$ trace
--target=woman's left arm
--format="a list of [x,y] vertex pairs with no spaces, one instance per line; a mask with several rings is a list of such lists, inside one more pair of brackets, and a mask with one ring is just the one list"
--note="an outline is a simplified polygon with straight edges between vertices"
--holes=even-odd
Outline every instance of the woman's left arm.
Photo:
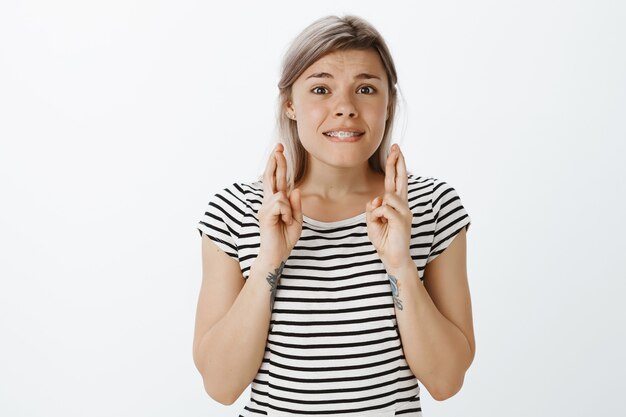
[[466,371],[472,363],[475,353],[475,345],[471,303],[466,266],[466,230],[464,226],[446,249],[427,265],[424,274],[424,284],[420,281],[415,263],[410,257],[401,268],[387,268],[388,277],[396,287],[393,292],[397,321],[406,359],[414,375],[425,385],[432,397],[440,402],[454,395],[461,389]]

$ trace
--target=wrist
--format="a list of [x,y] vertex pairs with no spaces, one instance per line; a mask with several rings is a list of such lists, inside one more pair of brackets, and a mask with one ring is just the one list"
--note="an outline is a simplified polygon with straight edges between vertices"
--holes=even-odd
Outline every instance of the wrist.
[[254,260],[251,268],[269,270],[273,271],[276,269],[280,269],[284,266],[284,262],[279,259],[275,257],[259,254]]
[[412,258],[409,257],[398,263],[388,264],[384,263],[387,274],[392,275],[399,277],[407,276],[407,274],[417,269],[416,265]]

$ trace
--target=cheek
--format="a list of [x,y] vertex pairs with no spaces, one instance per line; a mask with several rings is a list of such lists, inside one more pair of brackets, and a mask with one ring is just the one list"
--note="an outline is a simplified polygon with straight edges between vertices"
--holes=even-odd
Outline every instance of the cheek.
[[326,115],[325,111],[318,106],[310,106],[300,105],[299,112],[297,119],[298,132],[299,132],[301,138],[310,135],[314,135],[320,131],[325,119]]
[[386,123],[386,106],[374,106],[366,109],[362,115],[366,119],[370,121],[370,128],[378,130],[384,130]]
[[325,120],[326,114],[324,111],[318,108],[312,108],[307,111],[305,121],[309,126],[314,127],[319,127],[323,122]]
[[304,116],[306,116],[306,119],[313,120],[320,118],[325,113],[326,109],[322,105],[312,102],[308,102],[306,101],[300,104],[300,109]]

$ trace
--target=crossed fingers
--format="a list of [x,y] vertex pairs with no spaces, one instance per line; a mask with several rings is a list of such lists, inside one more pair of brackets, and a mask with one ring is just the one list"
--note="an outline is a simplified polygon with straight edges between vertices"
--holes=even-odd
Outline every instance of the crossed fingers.
[[407,201],[408,197],[408,180],[405,159],[397,144],[394,144],[387,158],[385,173],[386,171],[385,180],[385,193],[391,193],[396,195],[403,201]]
[[279,191],[287,191],[286,171],[287,172],[286,160],[282,152],[284,149],[282,144],[278,144],[274,148],[273,152],[268,161],[264,172],[263,181],[264,196],[269,197]]

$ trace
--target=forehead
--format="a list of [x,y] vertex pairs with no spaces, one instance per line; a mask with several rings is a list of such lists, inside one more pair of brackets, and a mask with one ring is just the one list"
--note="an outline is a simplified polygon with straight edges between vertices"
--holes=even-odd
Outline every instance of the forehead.
[[308,75],[317,72],[327,72],[331,74],[347,73],[349,75],[363,73],[370,73],[380,76],[382,80],[386,78],[386,73],[378,52],[374,49],[356,50],[341,50],[333,51],[323,56],[307,68],[302,75],[305,80]]

